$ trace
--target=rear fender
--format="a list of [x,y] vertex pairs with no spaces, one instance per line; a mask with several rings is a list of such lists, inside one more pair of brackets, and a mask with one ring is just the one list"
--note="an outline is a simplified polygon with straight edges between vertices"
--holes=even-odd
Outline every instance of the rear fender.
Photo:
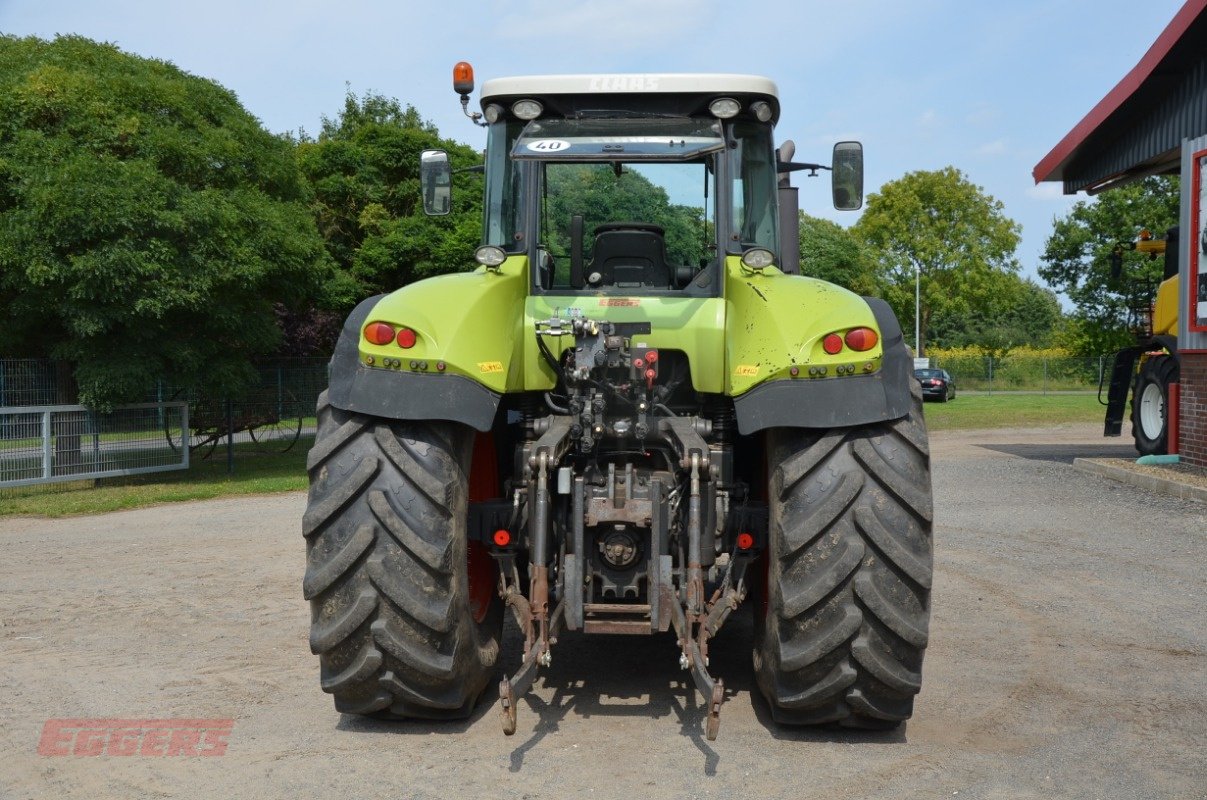
[[[388,294],[372,297],[359,304],[347,318],[331,362],[329,398],[334,406],[349,411],[400,420],[445,420],[466,424],[480,431],[490,430],[503,393],[518,387],[523,379],[523,356],[519,345],[527,274],[526,258],[512,257],[498,270],[438,276],[414,283]],[[416,333],[416,344],[405,349],[394,343],[375,346],[364,339],[363,330],[369,322],[385,322],[397,328],[407,327]]]
[[[726,295],[730,305],[727,334],[729,393],[733,396],[739,431],[743,436],[772,427],[826,428],[856,426],[906,417],[911,408],[912,357],[904,342],[900,326],[888,304],[878,298],[863,298],[834,285],[812,279],[784,275],[772,269],[754,275],[730,269]],[[820,348],[825,335],[858,327],[871,327],[879,333],[879,343],[869,351],[856,353],[846,349],[832,357]]]

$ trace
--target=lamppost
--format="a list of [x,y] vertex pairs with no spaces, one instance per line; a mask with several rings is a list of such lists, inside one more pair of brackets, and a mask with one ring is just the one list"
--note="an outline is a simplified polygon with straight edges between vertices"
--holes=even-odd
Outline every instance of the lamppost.
[[920,349],[920,268],[917,262],[915,262],[915,357],[922,357],[922,353]]

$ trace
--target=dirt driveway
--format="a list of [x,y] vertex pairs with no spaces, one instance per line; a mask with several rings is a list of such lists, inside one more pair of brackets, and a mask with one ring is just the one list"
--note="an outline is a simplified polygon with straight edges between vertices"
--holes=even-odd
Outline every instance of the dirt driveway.
[[[702,738],[701,711],[670,639],[564,636],[550,669],[521,707],[516,737],[502,737],[496,707],[488,701],[466,725],[380,724],[337,715],[318,685],[318,665],[307,649],[308,612],[299,588],[304,564],[300,494],[201,502],[67,520],[0,519],[0,668],[8,687],[0,698],[0,798],[114,797],[301,798],[755,797],[892,798],[1207,798],[1207,508],[1075,472],[1068,464],[1074,456],[1127,453],[1126,443],[1102,443],[1096,425],[1049,430],[942,433],[932,437],[936,501],[936,567],[930,647],[914,719],[894,734],[868,735],[777,729],[752,691],[749,616],[740,615],[713,646],[713,668],[731,690],[716,743]],[[233,719],[224,755],[38,755],[46,721],[60,718]],[[517,649],[513,631],[505,670],[514,668]]]

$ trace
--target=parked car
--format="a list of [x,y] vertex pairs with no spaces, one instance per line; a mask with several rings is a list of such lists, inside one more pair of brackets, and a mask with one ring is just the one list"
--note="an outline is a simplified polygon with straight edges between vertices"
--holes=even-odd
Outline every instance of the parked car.
[[916,369],[914,373],[915,377],[921,384],[924,399],[932,399],[944,402],[956,398],[956,388],[953,378],[943,369]]

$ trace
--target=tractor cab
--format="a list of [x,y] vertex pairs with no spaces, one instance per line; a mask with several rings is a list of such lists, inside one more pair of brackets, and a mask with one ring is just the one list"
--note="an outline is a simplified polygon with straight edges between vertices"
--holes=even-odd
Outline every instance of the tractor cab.
[[[822,170],[831,166],[792,163],[775,151],[771,132],[780,114],[776,87],[769,79],[744,75],[623,75],[615,76],[539,76],[490,80],[482,87],[481,112],[469,115],[488,129],[483,255],[496,260],[522,254],[530,259],[531,293],[720,296],[723,284],[719,274],[726,256],[748,257],[759,267],[785,264],[783,241],[797,239],[781,235],[779,199],[783,174],[796,169]],[[847,157],[834,174],[833,194],[847,204],[862,202],[861,150],[858,159]],[[454,83],[466,109],[473,84],[468,65],[459,64]],[[441,157],[438,151],[427,151],[425,160]],[[851,142],[840,152],[849,156]]]

